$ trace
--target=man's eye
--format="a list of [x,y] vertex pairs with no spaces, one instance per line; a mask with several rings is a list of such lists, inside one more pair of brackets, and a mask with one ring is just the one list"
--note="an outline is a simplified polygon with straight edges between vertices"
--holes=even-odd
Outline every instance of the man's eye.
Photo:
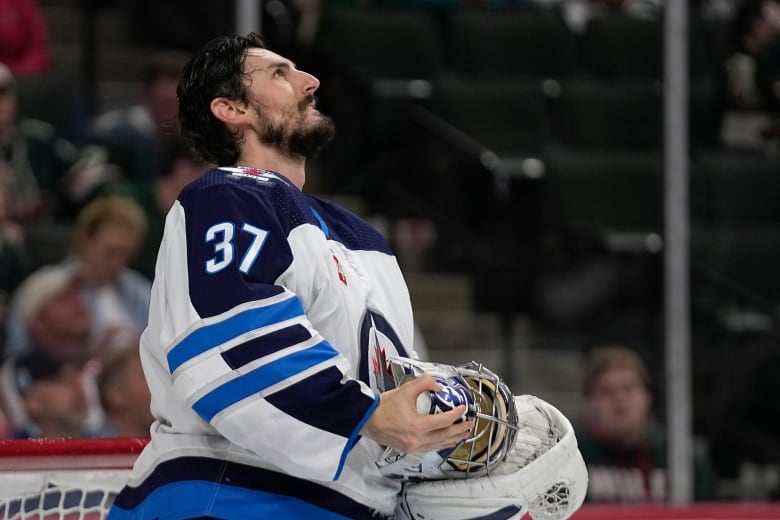
[[277,77],[284,77],[284,72],[282,69],[278,69],[274,72],[274,76]]

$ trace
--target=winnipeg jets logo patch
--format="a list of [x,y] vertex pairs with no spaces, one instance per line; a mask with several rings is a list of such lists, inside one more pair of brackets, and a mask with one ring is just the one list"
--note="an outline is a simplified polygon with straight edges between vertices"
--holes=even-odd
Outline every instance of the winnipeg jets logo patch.
[[277,181],[282,180],[279,176],[270,171],[261,169],[245,167],[220,167],[221,170],[229,172],[232,177],[241,178],[250,178],[255,180],[261,184],[266,184],[272,181],[277,180]]

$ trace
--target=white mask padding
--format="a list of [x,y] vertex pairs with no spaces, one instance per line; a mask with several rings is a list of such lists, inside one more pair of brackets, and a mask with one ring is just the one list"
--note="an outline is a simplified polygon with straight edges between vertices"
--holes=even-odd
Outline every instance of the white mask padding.
[[520,519],[527,511],[534,520],[562,520],[570,517],[583,503],[587,489],[587,470],[578,448],[574,430],[566,417],[552,405],[534,396],[523,395],[514,397],[520,426],[514,446],[505,459],[487,476],[465,479],[410,482],[405,485],[398,513],[399,518],[413,518],[417,520],[464,520],[481,517],[506,508],[517,507],[517,513],[510,518]]

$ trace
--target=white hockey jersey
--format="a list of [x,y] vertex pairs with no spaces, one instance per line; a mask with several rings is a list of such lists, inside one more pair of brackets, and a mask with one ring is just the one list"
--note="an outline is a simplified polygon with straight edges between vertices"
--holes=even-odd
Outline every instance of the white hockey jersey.
[[216,168],[185,188],[167,216],[153,284],[149,323],[141,338],[141,356],[152,395],[152,440],[137,460],[128,484],[118,496],[108,518],[179,519],[205,516],[228,519],[371,519],[392,517],[400,484],[382,477],[375,466],[384,447],[358,434],[378,403],[378,393],[392,386],[385,359],[393,355],[412,356],[413,321],[408,292],[397,262],[380,234],[355,215],[334,204],[305,195],[282,176],[268,171],[243,168]]

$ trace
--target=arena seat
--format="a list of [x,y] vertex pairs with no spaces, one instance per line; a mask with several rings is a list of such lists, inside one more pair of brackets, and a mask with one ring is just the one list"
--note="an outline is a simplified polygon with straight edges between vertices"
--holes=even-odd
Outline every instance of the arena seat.
[[507,12],[461,9],[452,14],[446,24],[449,58],[453,69],[459,73],[477,78],[529,76],[548,77],[568,76],[577,72],[578,60],[575,37],[565,26],[559,17],[547,10],[530,10]]

